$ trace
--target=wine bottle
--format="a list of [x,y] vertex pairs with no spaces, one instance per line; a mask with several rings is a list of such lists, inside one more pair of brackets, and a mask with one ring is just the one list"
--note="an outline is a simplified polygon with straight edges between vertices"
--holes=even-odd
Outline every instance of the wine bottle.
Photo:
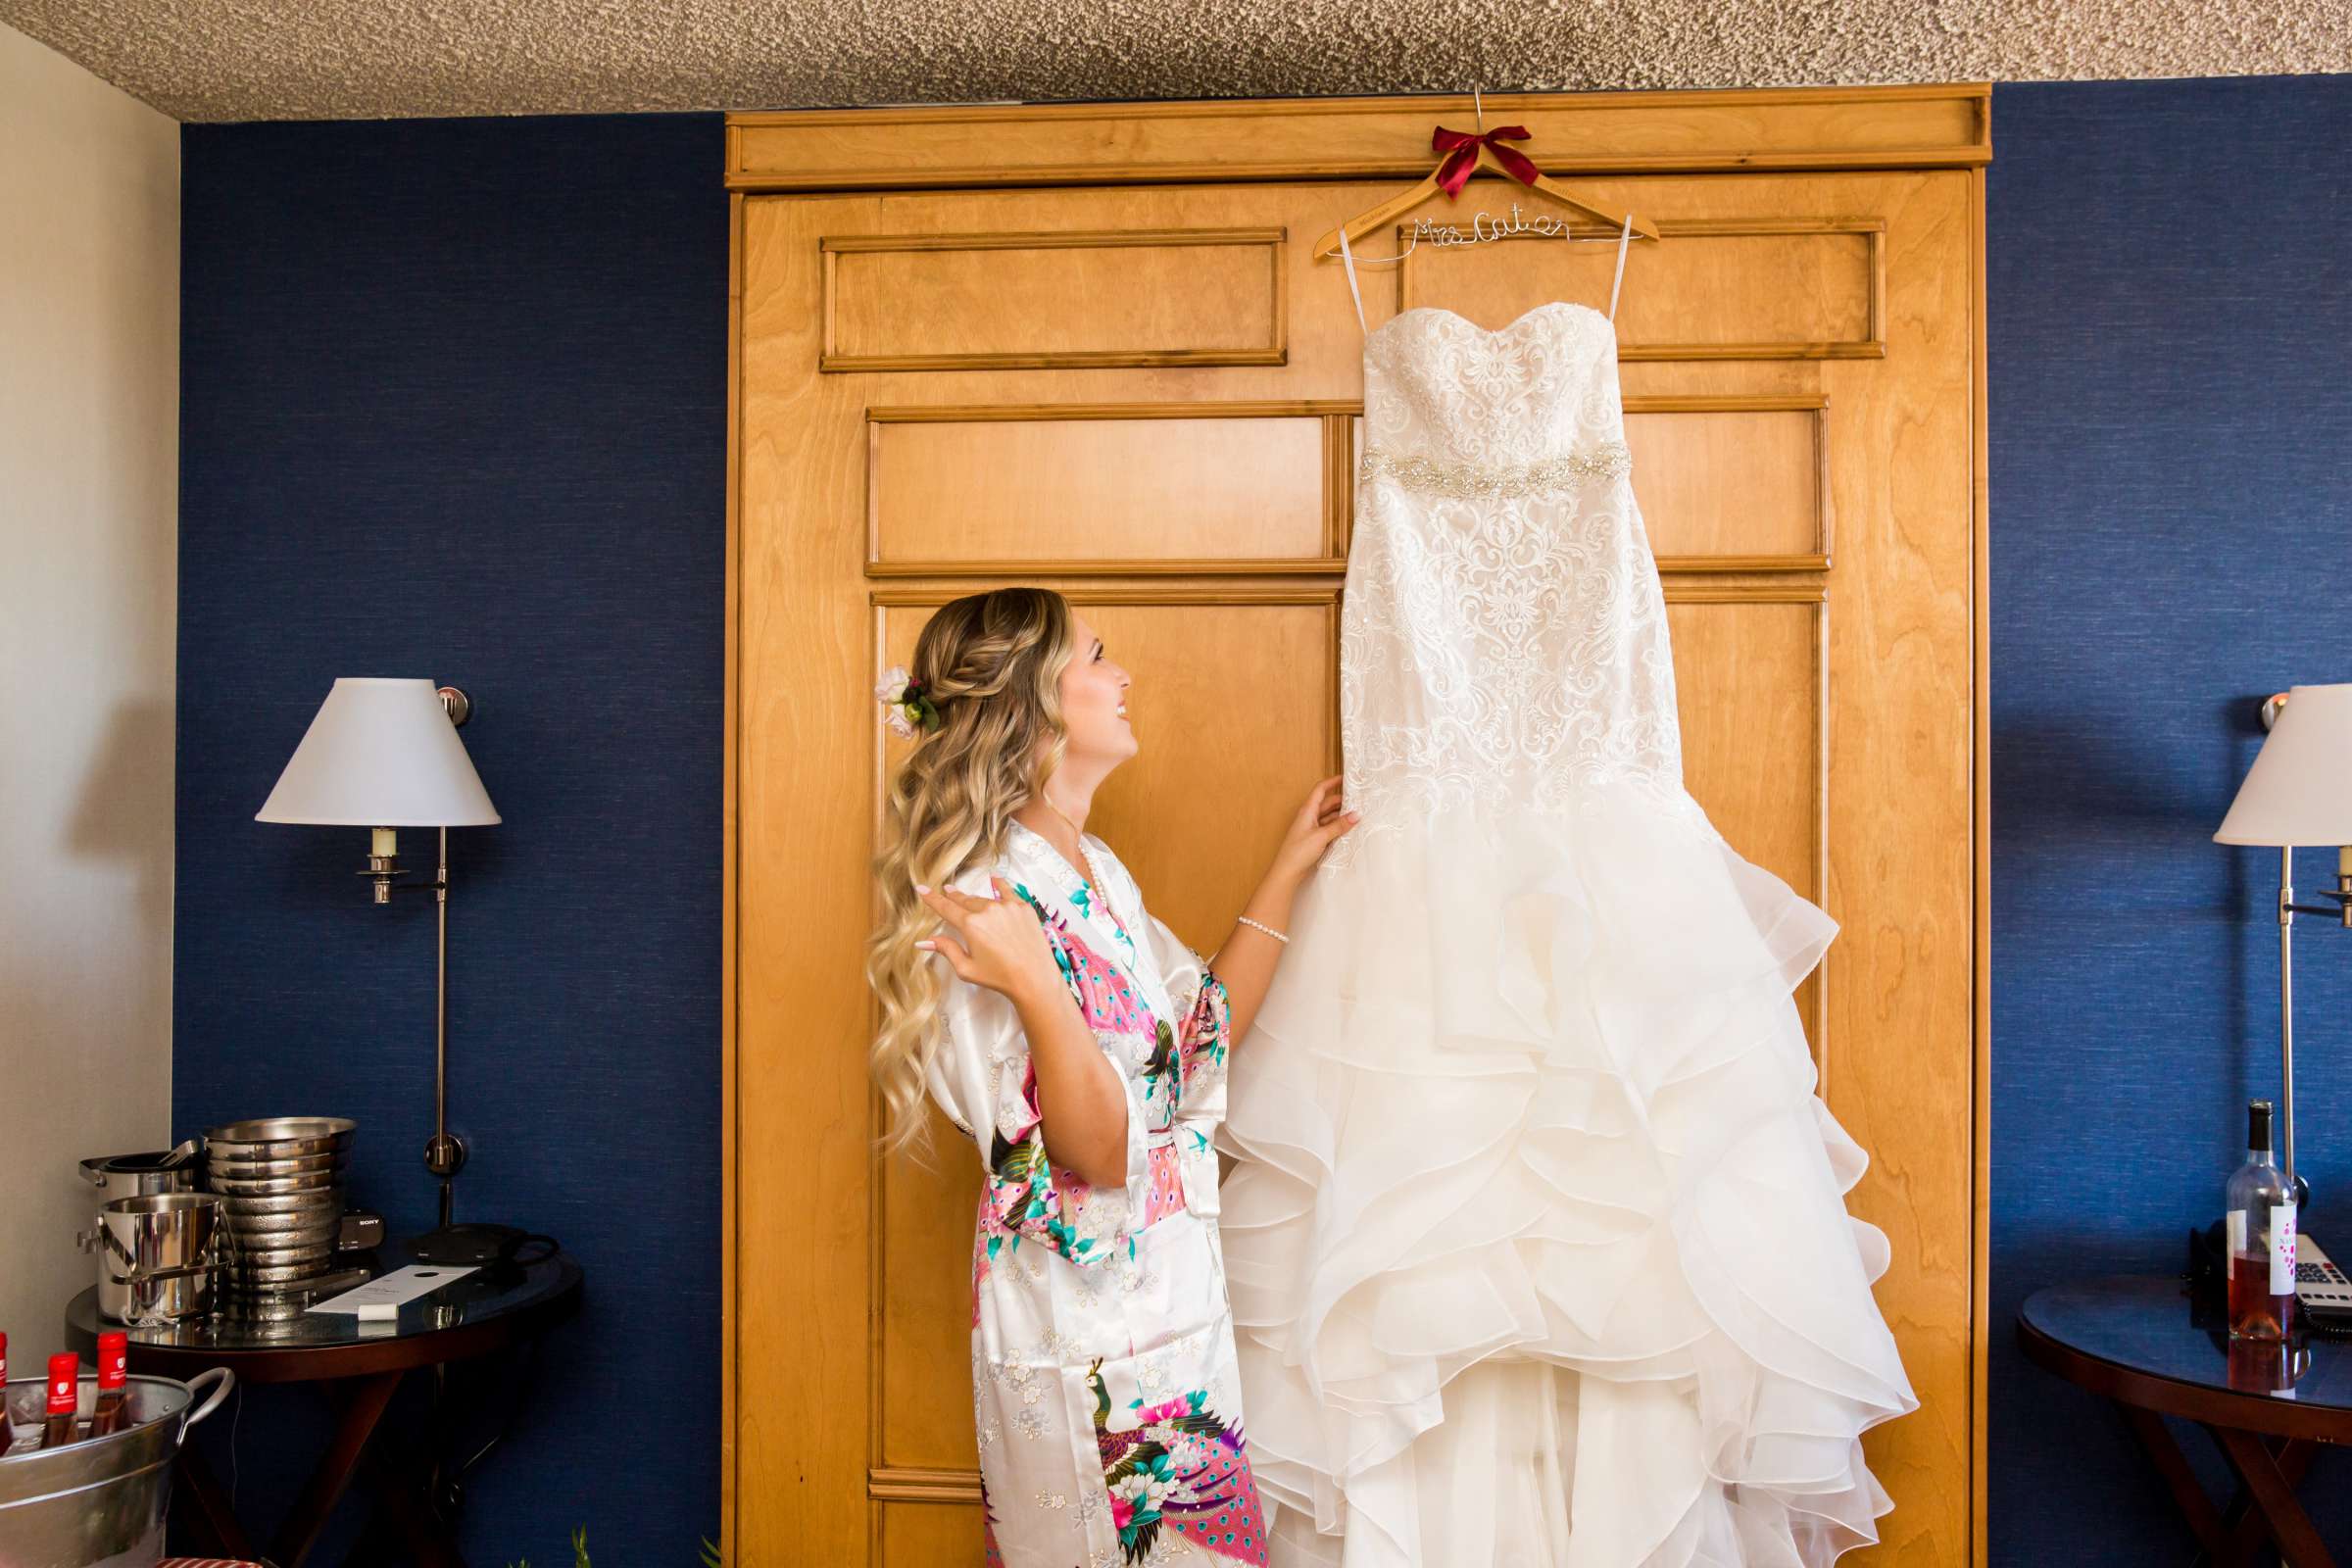
[[2229,1248],[2228,1314],[2230,1336],[2242,1339],[2280,1340],[2294,1328],[2296,1213],[2294,1201],[2272,1153],[2272,1102],[2256,1101],[2249,1103],[2248,1159],[2230,1177],[2226,1192],[2226,1220]]
[[98,1389],[87,1435],[92,1438],[103,1437],[127,1426],[126,1392],[127,1335],[120,1330],[99,1334],[97,1344]]
[[62,1351],[49,1357],[46,1405],[39,1446],[43,1449],[62,1447],[77,1440],[79,1358],[77,1351]]

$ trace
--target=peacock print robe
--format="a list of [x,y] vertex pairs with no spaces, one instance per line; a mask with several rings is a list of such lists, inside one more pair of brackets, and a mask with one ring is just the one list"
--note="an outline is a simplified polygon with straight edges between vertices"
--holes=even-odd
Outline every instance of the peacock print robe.
[[1134,879],[1101,840],[1087,838],[1087,857],[1104,885],[1096,888],[1043,838],[1016,823],[998,861],[956,879],[956,890],[988,898],[992,873],[1007,882],[1041,918],[1065,983],[1126,1090],[1126,1152],[1123,1184],[1095,1188],[1053,1166],[1046,1152],[1033,1066],[1016,1012],[1002,995],[948,976],[942,1011],[946,1038],[930,1075],[930,1094],[973,1143],[983,1166],[970,1301],[973,1392],[989,1562],[1008,1568],[1107,1568],[1186,1562],[1207,1568],[1267,1562],[1262,1513],[1244,1439],[1232,1324],[1217,1228],[1217,1161],[1210,1143],[1225,1106],[1228,1009],[1222,986],[1199,956],[1145,908]]

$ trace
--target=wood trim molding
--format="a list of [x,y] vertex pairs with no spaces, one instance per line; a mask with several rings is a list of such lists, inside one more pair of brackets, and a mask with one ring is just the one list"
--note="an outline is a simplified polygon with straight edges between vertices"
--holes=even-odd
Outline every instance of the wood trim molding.
[[[1064,597],[1076,605],[1163,606],[1201,605],[1238,606],[1317,606],[1336,610],[1339,592],[1338,585],[1253,588],[1207,586],[1189,588],[1160,588],[1142,584],[1130,586],[1074,587],[1062,590]],[[963,594],[960,586],[879,588],[868,593],[869,604],[877,609],[938,607]]]
[[743,764],[740,712],[742,705],[742,535],[741,522],[743,393],[744,197],[729,196],[730,254],[728,283],[725,540],[722,815],[721,990],[720,994],[722,1183],[721,1379],[719,1457],[721,1561],[736,1562],[735,1534],[738,1517],[740,1402],[737,1348],[741,1331],[738,1272],[738,1193],[740,1098],[738,1085],[739,905],[741,896],[738,773]]
[[981,1501],[981,1479],[978,1470],[939,1469],[876,1465],[869,1469],[867,1488],[869,1497],[878,1502],[894,1501],[927,1503],[977,1504]]
[[[1428,137],[1436,122],[1473,122],[1470,97],[1451,95],[1076,105],[984,105],[734,114],[727,118],[725,184],[741,191],[802,191],[1418,177],[1434,165]],[[1490,95],[1484,112],[1531,127],[1531,155],[1549,173],[1979,167],[1990,160],[1989,82],[1874,87]]]
[[1973,656],[1971,736],[1974,984],[1973,1020],[1975,1064],[1971,1356],[1971,1560],[1974,1568],[1988,1568],[1988,1430],[1989,1347],[1993,1331],[1989,1299],[1992,1159],[1990,1114],[1992,1095],[1990,686],[1988,543],[1988,416],[1985,174],[1981,168],[1971,175],[1969,263],[1972,322],[1972,455],[1973,466],[1971,621]]
[[895,406],[869,406],[865,416],[869,423],[898,423],[1184,418],[1312,417],[1360,415],[1361,400],[1240,400],[1223,402],[1105,403]]
[[1686,604],[1826,604],[1828,599],[1827,585],[1819,582],[1774,582],[1751,584],[1732,584],[1701,582],[1686,584],[1663,584],[1664,601],[1669,605]]
[[1343,554],[1318,558],[1236,558],[1182,560],[1032,560],[868,562],[865,575],[876,580],[914,578],[1027,580],[1034,578],[1155,578],[1198,576],[1313,576],[1344,577],[1347,565]]

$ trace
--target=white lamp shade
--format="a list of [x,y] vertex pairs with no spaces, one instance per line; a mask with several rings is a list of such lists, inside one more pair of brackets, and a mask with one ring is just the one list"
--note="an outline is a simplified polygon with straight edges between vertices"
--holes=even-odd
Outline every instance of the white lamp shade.
[[338,677],[256,819],[275,823],[399,827],[490,825],[502,821],[477,775],[431,680]]
[[2320,846],[2352,844],[2352,684],[2293,686],[2214,839],[2225,844],[2267,846]]

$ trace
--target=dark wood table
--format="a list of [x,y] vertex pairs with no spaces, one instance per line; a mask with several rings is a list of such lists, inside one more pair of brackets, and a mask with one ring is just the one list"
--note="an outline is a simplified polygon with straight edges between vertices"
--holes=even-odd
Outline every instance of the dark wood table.
[[[2334,1561],[2294,1493],[2318,1445],[2352,1442],[2352,1341],[2304,1334],[2286,1343],[2230,1342],[2219,1291],[2191,1293],[2178,1277],[2116,1276],[2046,1288],[2029,1297],[2018,1316],[2019,1347],[2034,1363],[2116,1404],[2169,1489],[2209,1562],[2225,1565],[2250,1564],[2268,1542],[2292,1568],[2328,1568]],[[2216,1507],[2163,1419],[2167,1415],[2194,1422],[2211,1437],[2237,1482],[2236,1494],[2227,1506]]]
[[[333,1435],[271,1543],[268,1557],[280,1568],[300,1568],[355,1477],[364,1477],[419,1563],[431,1568],[463,1568],[447,1524],[425,1503],[420,1490],[372,1451],[371,1439],[400,1383],[410,1372],[513,1351],[578,1309],[582,1271],[568,1255],[560,1253],[498,1273],[481,1270],[401,1308],[398,1320],[363,1325],[350,1314],[308,1313],[281,1321],[246,1321],[222,1317],[164,1327],[127,1329],[129,1371],[185,1379],[207,1368],[225,1365],[241,1383],[315,1385],[338,1407]],[[182,1444],[175,1466],[180,1493],[209,1547],[239,1559],[257,1556],[225,1494],[193,1444]],[[74,1298],[67,1312],[68,1344],[93,1354],[99,1327],[94,1287]]]

